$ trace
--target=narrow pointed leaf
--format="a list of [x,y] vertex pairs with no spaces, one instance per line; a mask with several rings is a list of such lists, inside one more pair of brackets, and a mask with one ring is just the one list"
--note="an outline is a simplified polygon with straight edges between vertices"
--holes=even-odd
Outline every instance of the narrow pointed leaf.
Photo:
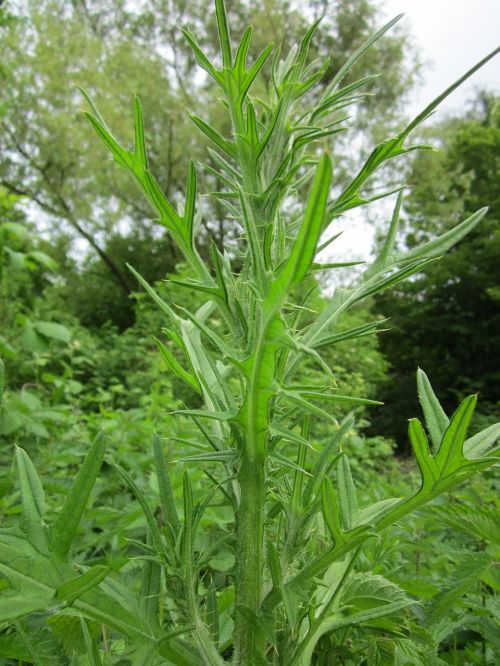
[[354,526],[358,513],[358,505],[357,496],[347,456],[342,454],[339,461],[337,476],[338,491],[340,511],[343,525],[345,530],[349,530]]
[[358,48],[340,69],[326,89],[324,93],[324,98],[328,97],[337,88],[340,83],[350,71],[354,65],[374,43],[380,39],[387,31],[403,17],[403,14],[399,14],[388,22],[379,30],[375,33]]
[[192,50],[198,63],[217,83],[221,84],[222,80],[220,74],[208,58],[203,52],[195,38],[188,29],[182,29],[182,32],[185,38]]
[[155,468],[159,488],[160,500],[164,521],[169,524],[175,533],[178,534],[180,527],[180,522],[178,517],[171,483],[166,460],[160,439],[156,434],[153,439],[153,445]]
[[422,475],[422,490],[426,491],[432,489],[439,479],[439,468],[435,459],[431,456],[428,441],[421,423],[418,419],[410,419],[408,432],[413,451]]
[[473,460],[481,457],[489,452],[490,448],[500,440],[500,423],[496,423],[483,430],[465,441],[463,447],[463,452],[468,458]]
[[345,539],[343,532],[341,520],[341,513],[337,501],[336,495],[332,484],[329,479],[325,479],[321,487],[322,510],[324,519],[336,546],[343,542]]
[[45,497],[42,485],[35,468],[30,458],[24,449],[16,447],[15,454],[21,493],[23,512],[22,516],[25,529],[30,543],[42,553],[47,553],[47,542],[46,529],[43,521],[45,512]]
[[101,468],[104,458],[106,446],[106,437],[101,433],[95,439],[78,471],[60,512],[51,529],[51,551],[59,557],[64,558],[68,552],[72,542],[77,533],[80,521]]
[[436,455],[436,460],[440,467],[442,475],[448,475],[460,467],[464,460],[462,449],[475,408],[477,400],[477,396],[473,395],[465,398],[451,418],[449,425],[443,437],[441,445]]
[[185,237],[189,246],[193,246],[193,233],[196,199],[197,187],[196,172],[193,161],[191,159],[189,167],[184,215],[184,221],[186,226],[185,231]]
[[121,166],[127,169],[132,169],[132,156],[130,152],[123,148],[100,121],[88,112],[84,112],[86,117],[99,137],[111,152],[116,162]]
[[80,617],[80,624],[83,637],[87,652],[87,656],[90,661],[90,666],[102,666],[102,661],[99,652],[96,640],[90,635],[87,624],[86,620],[82,617]]
[[449,424],[449,420],[439,402],[433,391],[427,375],[420,369],[417,372],[417,382],[419,398],[424,413],[426,425],[432,442],[432,448],[431,450],[433,454],[437,452],[444,434]]
[[134,120],[135,142],[135,154],[142,169],[147,169],[148,165],[144,133],[144,127],[142,106],[138,97],[134,95]]
[[103,581],[110,572],[110,567],[99,565],[95,565],[84,573],[68,581],[56,588],[55,594],[55,598],[71,605],[77,599]]
[[163,359],[166,365],[172,373],[189,385],[194,390],[200,393],[201,389],[200,385],[196,377],[185,370],[179,363],[172,353],[160,340],[155,338],[156,343]]
[[226,12],[223,0],[215,0],[216,15],[219,38],[223,62],[223,66],[228,69],[232,67],[232,58],[231,41],[228,24]]
[[148,525],[156,551],[161,555],[166,553],[162,537],[155,518],[151,509],[144,495],[127,472],[122,468],[116,464],[115,468],[125,483],[129,488],[139,503],[142,509]]

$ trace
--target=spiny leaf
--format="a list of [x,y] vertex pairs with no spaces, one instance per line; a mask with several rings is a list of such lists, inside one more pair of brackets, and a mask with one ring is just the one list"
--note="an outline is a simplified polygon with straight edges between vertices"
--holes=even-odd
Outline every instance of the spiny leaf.
[[222,84],[222,80],[220,74],[203,52],[192,33],[187,29],[182,29],[182,32],[186,40],[189,44],[195,56],[198,63],[217,83]]
[[223,0],[215,0],[217,24],[219,38],[223,61],[223,66],[228,69],[232,67],[232,59],[231,42],[227,18],[226,12]]
[[299,233],[293,245],[290,256],[280,274],[277,282],[280,287],[287,289],[291,286],[302,281],[312,265],[319,239],[322,231],[331,180],[331,162],[329,156],[324,153],[317,169],[309,197],[303,221],[300,228]]
[[348,59],[335,76],[326,88],[323,94],[323,98],[327,98],[337,88],[341,81],[345,78],[359,58],[395,24],[403,17],[403,14],[399,14],[388,22],[380,29],[366,40]]
[[193,123],[213,142],[224,152],[233,158],[237,157],[236,149],[234,143],[223,138],[218,132],[196,115],[188,112],[188,114]]

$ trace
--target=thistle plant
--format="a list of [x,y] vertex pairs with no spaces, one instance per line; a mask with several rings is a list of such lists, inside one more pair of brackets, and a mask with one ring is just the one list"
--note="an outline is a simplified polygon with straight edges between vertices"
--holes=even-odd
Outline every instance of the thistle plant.
[[[239,247],[222,251],[212,242],[210,262],[204,262],[195,244],[201,224],[195,164],[189,166],[184,205],[177,207],[167,199],[149,169],[140,100],[134,99],[135,146],[131,151],[119,144],[87,94],[89,122],[120,166],[131,174],[181,252],[193,276],[189,281],[172,280],[179,288],[179,303],[168,303],[130,266],[138,281],[165,314],[166,326],[157,344],[168,370],[200,396],[202,408],[177,410],[197,424],[202,452],[185,458],[182,506],[174,498],[162,439],[153,443],[159,510],[152,506],[127,470],[116,468],[144,512],[148,533],[143,545],[143,576],[140,592],[133,594],[99,565],[76,574],[69,563],[70,544],[104,456],[104,439],[95,442],[55,523],[45,526],[43,488],[25,451],[16,451],[23,503],[24,531],[0,535],[0,570],[12,588],[0,598],[0,618],[15,607],[15,621],[26,645],[36,652],[18,621],[26,614],[48,608],[79,620],[91,664],[103,664],[97,640],[87,625],[96,622],[125,637],[132,664],[305,666],[331,663],[323,648],[333,636],[337,644],[349,627],[378,627],[400,640],[404,613],[411,613],[417,601],[379,576],[356,572],[356,560],[366,544],[432,499],[494,463],[500,424],[468,437],[477,396],[467,396],[451,417],[445,414],[423,370],[416,376],[425,425],[412,418],[408,433],[421,475],[420,488],[405,498],[390,498],[360,507],[343,437],[354,424],[353,416],[338,420],[335,409],[343,402],[355,407],[376,401],[338,394],[334,375],[322,355],[327,346],[379,332],[379,321],[338,333],[338,323],[348,308],[430,266],[472,230],[487,212],[483,208],[445,234],[409,251],[395,250],[404,185],[367,197],[362,190],[381,166],[423,146],[407,144],[410,134],[452,91],[498,52],[488,55],[423,110],[402,132],[378,145],[349,183],[335,191],[327,144],[345,129],[344,109],[362,96],[375,76],[343,83],[357,60],[401,18],[393,19],[361,46],[326,85],[321,84],[329,63],[308,63],[308,49],[320,22],[308,29],[299,46],[285,57],[271,44],[250,64],[248,54],[253,29],[247,27],[237,47],[233,47],[223,1],[215,1],[223,67],[213,65],[189,30],[183,30],[199,65],[218,87],[233,130],[226,138],[194,113],[190,119],[214,145],[210,153],[225,191],[216,193],[241,236]],[[340,268],[343,264],[321,264],[316,256],[336,240],[335,222],[345,212],[385,196],[397,199],[381,251],[351,287],[338,287],[322,312],[303,322],[315,271]],[[215,501],[227,503],[234,513],[234,532],[227,533],[227,542],[234,547],[236,566],[224,584],[211,575],[209,561],[213,554],[196,547],[203,512]],[[211,485],[204,498],[195,503],[189,469],[204,465]],[[321,451],[314,446],[311,424],[322,418],[331,425],[330,441]],[[201,292],[207,301],[195,313],[181,306],[183,287]],[[266,99],[252,97],[252,86],[265,65],[272,71]],[[319,369],[315,384],[301,383],[301,365],[307,359]],[[304,190],[307,201],[297,214]]]

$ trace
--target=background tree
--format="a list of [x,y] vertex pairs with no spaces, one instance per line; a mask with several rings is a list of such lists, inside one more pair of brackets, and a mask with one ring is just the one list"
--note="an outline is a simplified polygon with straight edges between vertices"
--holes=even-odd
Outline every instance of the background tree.
[[[151,166],[167,196],[177,202],[189,161],[205,153],[203,142],[185,112],[185,108],[205,108],[204,119],[217,124],[214,90],[203,77],[195,76],[194,58],[176,25],[189,26],[202,36],[203,47],[215,54],[217,38],[214,26],[200,30],[211,4],[206,0],[166,2],[162,0],[132,6],[122,0],[40,0],[26,0],[8,4],[12,19],[1,28],[0,145],[0,183],[10,191],[24,197],[30,216],[61,249],[60,264],[70,283],[81,282],[95,298],[83,304],[78,296],[83,290],[76,288],[68,304],[78,316],[96,305],[92,323],[86,315],[83,320],[99,327],[107,317],[123,328],[134,320],[129,297],[132,284],[124,263],[132,257],[140,271],[147,264],[148,279],[155,280],[174,269],[179,258],[167,235],[161,240],[162,262],[151,264],[149,251],[159,235],[148,222],[152,214],[125,177],[116,170],[101,146],[96,145],[80,112],[84,101],[75,86],[80,85],[89,91],[123,143],[131,145],[130,118],[123,114],[135,92],[141,97],[147,119],[146,135],[151,149]],[[326,57],[335,48],[335,57],[330,63],[324,83],[329,81],[347,57],[382,21],[374,4],[366,0],[313,3],[312,10],[317,16],[325,14],[322,36],[312,57]],[[283,0],[269,0],[256,6],[239,0],[228,4],[235,33],[249,21],[256,27],[250,50],[255,57],[269,40],[295,43],[310,19],[302,6]],[[377,95],[364,101],[364,107],[391,115],[401,94],[413,79],[414,71],[403,55],[403,47],[409,45],[406,33],[397,30],[378,43],[370,55],[374,72],[383,70],[385,75],[374,81],[372,89]],[[226,230],[224,210],[208,197],[204,202],[207,231],[221,247]],[[222,188],[207,171],[208,189]],[[103,283],[102,288],[88,289],[89,279]],[[110,293],[117,284],[120,291],[111,302]],[[77,257],[77,261],[66,261],[67,255]]]
[[481,393],[483,419],[490,420],[497,408],[500,388],[500,362],[498,351],[500,344],[500,218],[500,98],[483,93],[478,97],[472,110],[463,117],[450,119],[427,131],[442,144],[440,153],[421,152],[413,162],[409,182],[414,184],[406,201],[406,244],[412,246],[429,236],[445,231],[484,202],[490,207],[487,216],[467,240],[451,250],[442,261],[432,264],[427,271],[415,279],[376,299],[376,310],[390,319],[391,330],[381,337],[381,347],[391,365],[390,374],[380,387],[382,398],[393,408],[376,412],[371,431],[394,435],[402,445],[406,440],[404,417],[410,417],[416,405],[412,376],[417,363],[421,364],[433,377],[446,409],[472,389]]

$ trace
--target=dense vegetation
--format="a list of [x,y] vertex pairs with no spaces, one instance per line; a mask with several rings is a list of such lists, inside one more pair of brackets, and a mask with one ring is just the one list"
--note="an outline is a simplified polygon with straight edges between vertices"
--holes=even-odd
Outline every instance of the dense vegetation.
[[[402,126],[397,107],[414,71],[403,57],[406,34],[387,32],[372,45],[370,71],[362,57],[344,71],[341,66],[372,32],[378,16],[368,1],[337,2],[322,25],[274,73],[267,62],[248,95],[232,97],[218,75],[232,65],[221,2],[217,3],[220,34],[205,18],[212,10],[204,3],[151,3],[151,13],[134,14],[122,3],[76,2],[1,7],[0,196],[0,350],[5,388],[0,415],[0,514],[0,664],[217,664],[232,660],[239,664],[496,664],[500,659],[498,480],[494,468],[469,476],[494,461],[482,458],[498,437],[498,311],[500,101],[483,94],[468,115],[418,131],[442,152],[417,151],[406,162],[409,191],[400,212],[398,198],[389,236],[383,229],[376,259],[360,279],[357,266],[312,266],[320,232],[346,208],[366,204],[362,197],[352,201],[352,174],[372,175],[362,147],[380,139],[384,127]],[[265,364],[252,392],[265,441],[265,478],[242,472],[249,462],[251,412],[245,411],[257,357],[254,347],[260,306],[271,318],[273,332],[262,343],[281,358],[273,380]],[[277,1],[254,13],[250,63],[284,32],[283,58],[311,19]],[[125,173],[112,164],[77,110],[86,103],[69,84],[62,48],[71,60],[72,82],[84,86],[98,102],[90,121],[121,164],[132,170],[151,199],[142,169],[147,161],[165,196],[157,212],[167,230],[158,225]],[[315,85],[309,108],[332,96],[329,123],[305,132],[298,143],[260,145],[277,108],[290,104],[283,137],[304,108],[301,87]],[[406,421],[419,413],[414,371],[424,366],[444,407],[443,412],[423,372],[419,374],[419,394],[431,442],[429,452],[421,426],[412,418],[409,435],[421,469],[405,456],[410,450]],[[337,129],[347,103],[357,102],[356,127],[361,154],[352,156]],[[270,178],[279,149],[290,155],[290,173],[269,193],[264,216],[257,189]],[[246,110],[232,119],[248,132],[256,107],[255,141],[231,129],[210,76],[221,86],[229,106]],[[238,2],[228,4],[232,34],[242,36],[250,9]],[[135,154],[122,149],[106,133],[103,116],[123,145],[134,145],[134,127],[127,112],[134,92],[142,99],[135,106]],[[193,28],[212,67],[188,32],[186,42],[173,28],[176,21]],[[334,299],[321,293],[326,269],[336,271]],[[383,171],[362,190],[368,199],[385,186]],[[332,320],[327,336],[314,335],[317,316]],[[468,476],[468,481],[424,507],[424,502]],[[195,76],[190,45],[209,77]],[[336,161],[333,185],[329,157],[319,157],[327,144]],[[254,180],[253,150],[265,155]],[[467,427],[478,390],[481,398],[468,436]],[[260,229],[259,215],[272,220],[270,236]],[[285,387],[286,362],[299,370]],[[182,114],[186,106],[210,125],[193,116],[195,128]],[[192,220],[197,246],[181,229]],[[360,96],[362,80],[376,95]],[[482,220],[475,212],[485,204],[491,208]],[[203,161],[205,169],[189,166],[189,159]],[[321,79],[310,65],[319,58]],[[268,415],[257,408],[271,399]],[[364,79],[382,69],[385,77]]]

